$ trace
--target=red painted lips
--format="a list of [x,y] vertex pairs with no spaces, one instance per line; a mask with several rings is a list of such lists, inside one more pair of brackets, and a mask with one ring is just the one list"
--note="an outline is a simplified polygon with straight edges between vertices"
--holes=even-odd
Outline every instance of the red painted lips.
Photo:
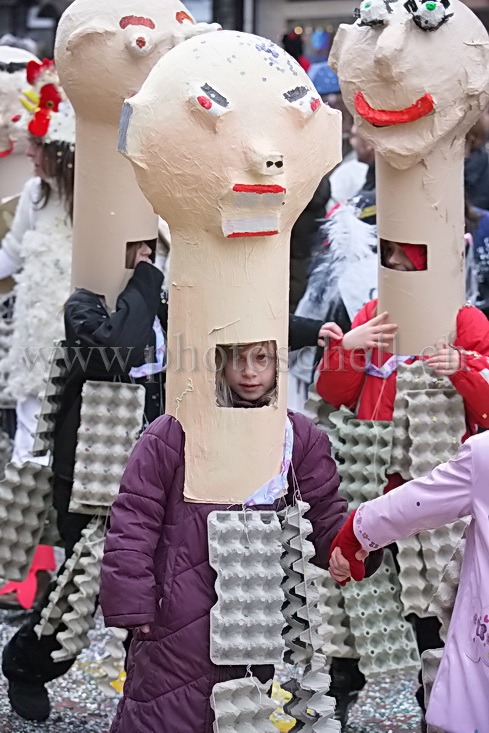
[[371,107],[365,99],[363,93],[357,92],[355,96],[355,107],[357,112],[367,121],[374,126],[383,127],[403,124],[415,121],[433,112],[434,110],[434,101],[431,95],[427,93],[421,97],[413,104],[409,107],[399,110],[378,110]]

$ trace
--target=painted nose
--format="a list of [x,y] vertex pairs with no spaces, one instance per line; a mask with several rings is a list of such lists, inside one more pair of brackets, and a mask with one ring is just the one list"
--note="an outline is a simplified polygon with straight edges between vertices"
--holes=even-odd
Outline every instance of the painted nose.
[[255,170],[263,175],[277,176],[284,173],[284,156],[277,152],[269,152],[268,154],[256,156],[255,165]]
[[385,78],[395,81],[399,67],[399,58],[404,46],[406,38],[406,29],[402,23],[389,24],[383,29],[379,35],[374,54],[375,64],[380,75]]

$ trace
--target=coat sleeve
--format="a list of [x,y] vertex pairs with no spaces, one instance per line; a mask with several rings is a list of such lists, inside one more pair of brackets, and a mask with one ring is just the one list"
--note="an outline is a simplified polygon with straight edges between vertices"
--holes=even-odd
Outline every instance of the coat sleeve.
[[0,276],[3,278],[13,274],[21,268],[23,264],[22,247],[22,241],[26,232],[34,228],[35,224],[35,202],[39,195],[40,190],[38,178],[32,178],[26,182],[20,196],[10,231],[5,236],[2,241],[1,245],[2,251],[8,256],[3,258],[0,263]]
[[[155,551],[161,536],[167,500],[176,470],[181,459],[179,450],[171,447],[160,430],[158,435],[153,434],[159,420],[140,438],[134,449],[123,477],[119,494],[112,507],[110,526],[106,540],[101,575],[100,602],[107,626],[128,628],[152,623],[155,617],[157,598],[155,587],[154,564]],[[164,416],[170,430],[174,421]]]
[[141,365],[144,360],[144,350],[151,340],[154,320],[158,312],[161,302],[162,273],[152,265],[142,262],[136,268],[133,276],[117,300],[116,310],[110,314],[105,308],[101,299],[92,293],[81,291],[72,295],[65,308],[65,322],[68,344],[73,351],[73,363],[77,365],[85,361],[88,365],[87,371],[92,379],[99,375],[103,377],[127,374],[131,367]]
[[[321,363],[318,368],[319,374],[316,387],[319,395],[327,402],[337,408],[344,405],[350,409],[354,410],[360,397],[365,379],[366,355],[365,350],[356,350],[352,351],[344,349],[341,340],[330,340]],[[352,329],[364,324],[370,319],[369,310],[373,307],[370,302],[360,310],[352,324]]]
[[451,381],[464,400],[469,420],[482,427],[489,428],[489,321],[481,311],[474,307],[467,307],[460,311],[457,324],[457,338],[454,344],[461,353],[461,369],[451,377]]
[[433,470],[427,477],[410,481],[402,486],[382,496],[361,505],[355,515],[354,528],[355,534],[365,549],[369,551],[385,546],[397,540],[409,537],[421,531],[438,528],[472,513],[472,452],[470,438],[461,448],[457,457]]
[[318,337],[319,331],[324,321],[293,315],[289,316],[289,346],[292,351],[301,349],[307,347],[317,347]]

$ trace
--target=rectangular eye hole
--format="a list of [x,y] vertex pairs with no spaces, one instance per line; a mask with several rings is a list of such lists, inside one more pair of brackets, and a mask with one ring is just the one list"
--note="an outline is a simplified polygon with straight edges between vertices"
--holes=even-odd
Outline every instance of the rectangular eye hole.
[[276,404],[278,399],[277,360],[277,343],[271,340],[261,342],[217,345],[215,351],[215,361],[216,379],[215,383],[216,397],[216,403],[219,407],[232,408],[261,408]]
[[[144,252],[154,264],[155,263],[157,239],[152,239],[150,240],[142,240],[126,242],[126,254],[125,267],[130,270],[134,269],[139,258]],[[151,250],[149,253],[147,249]]]
[[428,268],[428,249],[427,245],[421,244],[410,244],[380,239],[380,255],[382,267],[399,271],[407,272],[426,271]]

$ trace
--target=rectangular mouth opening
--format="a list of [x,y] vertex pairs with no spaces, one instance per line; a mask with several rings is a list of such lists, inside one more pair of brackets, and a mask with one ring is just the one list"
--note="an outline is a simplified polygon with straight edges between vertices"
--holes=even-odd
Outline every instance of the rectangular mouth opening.
[[428,247],[424,244],[415,244],[396,242],[384,239],[380,239],[380,254],[381,266],[384,268],[408,273],[413,272],[428,271]]
[[278,399],[278,368],[277,357],[278,353],[276,340],[258,342],[217,345],[215,349],[215,390],[217,406],[225,408],[262,408],[276,404]]
[[126,252],[125,265],[126,269],[133,270],[141,259],[143,257],[147,257],[154,265],[156,254],[157,239],[132,241],[126,242]]

